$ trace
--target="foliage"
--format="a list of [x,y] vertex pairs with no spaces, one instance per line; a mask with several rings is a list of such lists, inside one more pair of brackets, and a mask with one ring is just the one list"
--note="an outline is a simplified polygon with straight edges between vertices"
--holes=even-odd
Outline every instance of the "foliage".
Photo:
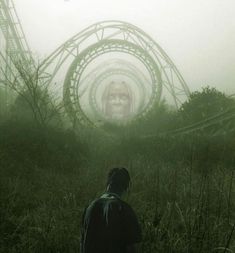
[[144,116],[138,117],[131,122],[127,125],[122,126],[122,125],[118,126],[110,123],[106,123],[104,127],[105,131],[106,131],[115,135],[123,135],[124,138],[131,136],[133,137],[157,135],[171,130],[176,128],[179,124],[178,115],[176,110],[169,107],[164,100],[159,103],[155,104],[151,110]]
[[62,121],[61,120],[61,116],[59,111],[56,107],[48,93],[48,89],[41,89],[38,87],[34,89],[33,96],[28,88],[19,95],[17,96],[14,103],[11,107],[11,113],[13,118],[18,119],[24,120],[26,122],[32,123],[34,122],[40,126],[47,125],[54,125],[56,126],[61,125]]
[[164,100],[159,103],[155,105],[149,113],[147,113],[145,117],[138,119],[131,126],[131,128],[135,128],[137,133],[142,131],[143,129],[145,134],[155,134],[161,132],[166,131],[170,129],[172,125],[171,121],[176,118],[174,116],[176,112],[176,110],[172,110],[166,103]]
[[[43,127],[39,128],[32,124],[26,123],[20,121],[12,120],[13,121],[8,121],[1,125],[0,130],[0,148],[2,160],[0,165],[6,167],[10,164],[13,168],[17,168],[17,173],[22,169],[26,169],[30,170],[31,167],[45,168],[52,170],[61,170],[67,172],[80,166],[84,159],[84,155],[86,147],[79,142],[73,132],[69,131],[66,131],[50,127]],[[8,173],[16,173],[9,168],[8,168]]]
[[[0,213],[1,221],[0,230],[2,235],[0,243],[2,252],[79,252],[80,221],[84,207],[104,190],[106,174],[109,168],[115,165],[126,165],[130,171],[132,179],[131,192],[127,200],[137,212],[143,231],[143,242],[141,246],[143,253],[168,252],[188,252],[197,253],[220,252],[219,249],[227,247],[231,250],[235,250],[234,239],[229,240],[235,218],[234,213],[235,204],[234,199],[234,164],[231,156],[228,163],[223,155],[214,157],[218,151],[215,145],[221,150],[221,146],[226,145],[226,140],[215,138],[187,140],[179,137],[157,137],[153,139],[138,140],[134,138],[130,139],[113,139],[102,137],[97,133],[86,133],[87,138],[85,147],[85,135],[82,143],[71,133],[61,132],[54,129],[38,129],[25,125],[9,127],[9,123],[1,127],[0,136],[1,165],[0,174],[1,196]],[[226,146],[225,154],[231,151]]]
[[214,88],[211,88],[207,86],[203,88],[201,92],[197,91],[193,92],[185,103],[183,103],[180,109],[181,114],[184,122],[190,123],[194,123],[208,118],[226,111],[231,108],[235,108],[235,100],[227,96],[223,93],[219,91]]
[[[80,228],[81,217],[85,206],[104,191],[106,176],[109,169],[114,166],[126,166],[131,173],[132,183],[130,194],[126,198],[136,211],[143,230],[143,241],[140,246],[143,253],[189,253],[231,252],[235,251],[234,229],[235,217],[235,172],[234,168],[235,136],[233,132],[214,136],[194,132],[180,135],[171,134],[170,131],[182,124],[186,125],[194,120],[194,117],[205,117],[197,111],[197,102],[200,106],[202,101],[206,101],[205,96],[221,98],[221,106],[215,109],[206,104],[204,108],[207,115],[218,112],[219,108],[227,109],[230,105],[230,99],[212,89],[205,88],[202,93],[193,94],[190,101],[184,104],[179,112],[170,110],[164,103],[153,109],[146,119],[140,119],[127,127],[106,126],[106,133],[100,129],[78,129],[77,133],[52,126],[36,124],[18,116],[0,125],[0,252],[29,252],[36,253],[79,252]],[[26,105],[20,97],[15,102],[19,109],[19,115]],[[181,116],[190,114],[196,113],[191,119]],[[166,129],[168,134],[163,134]]]
[[49,88],[43,77],[41,77],[40,64],[36,67],[34,63],[27,63],[19,61],[14,61],[14,66],[16,70],[16,73],[12,73],[13,77],[5,75],[5,79],[4,83],[8,88],[15,92],[17,96],[16,101],[12,108],[13,116],[15,117],[24,118],[24,120],[34,121],[38,126],[43,126],[47,125],[51,123],[55,125],[61,124],[60,117],[60,111],[62,107],[61,103],[57,103],[56,99],[49,95]]
[[6,103],[4,94],[4,90],[0,85],[0,118],[3,116],[4,112],[4,108],[5,106],[4,105],[6,104],[5,101]]

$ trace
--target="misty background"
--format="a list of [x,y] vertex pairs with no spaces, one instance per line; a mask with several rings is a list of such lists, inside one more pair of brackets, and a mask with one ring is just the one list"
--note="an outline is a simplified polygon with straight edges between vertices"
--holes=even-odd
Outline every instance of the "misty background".
[[14,2],[29,44],[34,55],[41,59],[47,56],[69,38],[88,26],[96,22],[107,20],[119,20],[131,23],[139,27],[151,36],[167,53],[176,65],[186,81],[191,91],[197,90],[204,86],[208,85],[216,88],[228,94],[235,94],[235,70],[235,0],[173,0],[152,0],[144,1],[136,0],[120,1],[99,0],[88,0],[84,1],[72,0],[15,0]]
[[[235,94],[234,78],[235,58],[235,0],[157,0],[153,1],[125,0],[13,0],[35,60],[41,61],[67,40],[92,24],[106,20],[121,20],[135,25],[151,36],[170,57],[184,78],[192,92],[186,101],[178,108],[173,107],[167,101],[150,100],[155,102],[150,109],[129,121],[126,117],[146,106],[152,91],[152,76],[141,59],[121,51],[100,55],[82,72],[78,90],[72,89],[71,101],[66,98],[61,103],[58,86],[62,89],[63,82],[43,82],[46,76],[22,57],[11,58],[14,75],[5,66],[5,60],[0,56],[1,85],[0,92],[0,252],[14,253],[19,252],[37,253],[80,252],[81,227],[84,208],[94,199],[105,192],[107,175],[112,167],[127,167],[131,176],[131,189],[124,200],[135,210],[142,229],[143,239],[140,245],[141,252],[148,253],[204,253],[235,252],[235,98],[226,94]],[[0,33],[0,49],[6,47],[3,38],[5,25],[3,21]],[[55,79],[66,75],[65,70],[70,61],[63,65]],[[122,101],[118,107],[114,107],[115,95]],[[118,83],[125,81],[121,89],[112,83],[113,79]],[[112,70],[130,71],[119,80],[121,73]],[[77,79],[72,76],[69,89],[75,85]],[[108,69],[113,76],[99,75]],[[137,100],[141,102],[139,107],[134,105]],[[17,52],[9,50],[10,56]],[[1,4],[9,0],[0,0]],[[118,121],[123,118],[123,125]],[[130,86],[134,91],[131,95]]]

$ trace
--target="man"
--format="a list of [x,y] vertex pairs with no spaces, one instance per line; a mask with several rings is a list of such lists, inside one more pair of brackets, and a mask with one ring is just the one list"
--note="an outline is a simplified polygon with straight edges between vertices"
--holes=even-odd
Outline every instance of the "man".
[[128,190],[130,183],[130,177],[128,171],[124,168],[114,168],[108,173],[107,187],[106,191],[102,196],[95,200],[85,209],[82,220],[81,241],[81,248],[80,253],[136,253],[137,249],[136,244],[141,242],[141,229],[136,216],[132,208],[125,202],[121,198]]

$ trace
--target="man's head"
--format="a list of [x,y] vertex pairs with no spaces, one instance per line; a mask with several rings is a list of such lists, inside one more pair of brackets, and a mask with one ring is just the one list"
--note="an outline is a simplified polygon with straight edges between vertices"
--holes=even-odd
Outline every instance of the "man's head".
[[128,190],[130,183],[130,176],[128,171],[124,168],[115,168],[111,169],[108,175],[107,184],[107,190],[115,193],[122,194]]

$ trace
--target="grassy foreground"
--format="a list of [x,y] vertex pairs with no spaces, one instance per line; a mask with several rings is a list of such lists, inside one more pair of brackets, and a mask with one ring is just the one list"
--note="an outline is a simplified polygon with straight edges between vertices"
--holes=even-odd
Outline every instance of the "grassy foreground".
[[205,138],[192,142],[185,139],[171,139],[167,137],[148,140],[132,137],[128,138],[124,137],[111,140],[102,136],[97,136],[93,133],[84,137],[77,138],[73,133],[51,129],[37,129],[27,126],[10,123],[1,126],[0,137],[0,252],[4,253],[11,252],[36,252],[40,253],[79,252],[79,244],[81,215],[86,205],[94,198],[100,195],[104,190],[107,172],[112,167],[118,165],[126,166],[130,171],[132,182],[130,192],[125,198],[137,212],[143,231],[143,241],[141,248],[143,253],[184,253],[235,252],[235,198],[233,150],[223,143],[229,141],[223,138],[210,141]]

